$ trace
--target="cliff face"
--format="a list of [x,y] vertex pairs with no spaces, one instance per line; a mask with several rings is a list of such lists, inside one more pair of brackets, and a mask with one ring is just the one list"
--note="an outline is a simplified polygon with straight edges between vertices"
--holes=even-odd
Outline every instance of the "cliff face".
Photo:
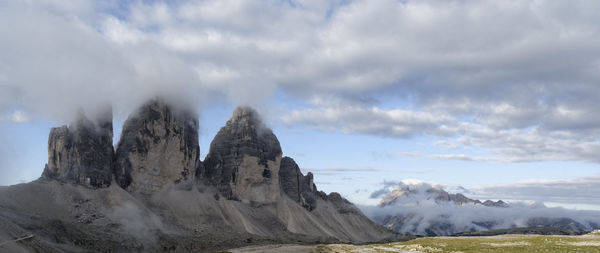
[[160,189],[167,185],[191,178],[199,164],[198,119],[195,114],[181,110],[175,110],[163,101],[158,99],[146,103],[126,120],[116,152],[116,161],[114,169],[115,178],[118,184],[129,191],[145,193],[151,193]]
[[48,161],[42,175],[43,178],[72,182],[93,187],[105,187],[110,185],[112,177],[112,170],[114,154],[112,143],[113,134],[112,121],[112,112],[108,111],[93,121],[89,119],[81,112],[73,123],[68,126],[64,126],[51,129],[48,142]]
[[280,198],[279,173],[282,152],[279,142],[271,130],[265,127],[255,110],[248,107],[237,107],[234,112],[232,117],[220,130],[211,143],[209,152],[203,163],[205,171],[198,171],[198,175],[204,183],[215,186],[222,195],[227,198],[240,200],[244,202],[265,203],[273,203]]
[[283,157],[281,161],[281,165],[279,173],[279,177],[281,188],[286,195],[306,209],[310,211],[316,207],[318,197],[324,199],[325,193],[318,192],[313,180],[313,174],[309,172],[304,176],[301,172],[299,167],[293,159],[289,157]]

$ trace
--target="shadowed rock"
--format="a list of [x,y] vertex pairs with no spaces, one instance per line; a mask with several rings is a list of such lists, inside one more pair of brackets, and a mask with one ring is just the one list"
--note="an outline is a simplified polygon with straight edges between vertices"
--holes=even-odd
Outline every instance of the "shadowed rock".
[[117,149],[116,155],[115,178],[120,185],[127,190],[145,193],[151,193],[162,188],[167,185],[191,178],[199,164],[198,119],[196,115],[188,111],[175,109],[160,99],[155,99],[145,104],[129,117],[124,124],[122,134]]
[[112,111],[110,109],[94,121],[90,120],[81,111],[77,116],[75,121],[69,126],[64,126],[51,129],[48,142],[48,161],[42,174],[42,178],[59,180],[77,183],[94,187],[105,187],[110,185],[112,177],[112,169],[114,154],[112,142],[113,135],[112,118]]
[[304,178],[298,166],[292,158],[286,156],[282,158],[281,163],[279,174],[279,178],[282,191],[289,197],[296,202],[300,204],[301,196],[301,185]]
[[338,212],[343,213],[348,213],[361,214],[360,210],[349,201],[341,196],[338,192],[333,192],[328,195],[327,196],[327,201],[331,202],[334,205]]
[[203,182],[210,185],[216,186],[221,195],[229,199],[236,199],[244,202],[263,203],[273,203],[280,198],[279,171],[282,152],[279,142],[271,130],[265,127],[255,110],[248,107],[237,107],[233,113],[232,117],[219,131],[211,143],[209,152],[203,163],[205,170],[198,172],[198,177],[201,177]]
[[289,157],[282,157],[281,164],[279,173],[279,177],[281,188],[286,195],[309,211],[313,210],[316,206],[317,198],[321,198],[324,199],[325,194],[317,191],[316,186],[313,181],[313,174],[309,171],[306,176],[303,175],[299,167],[293,159]]

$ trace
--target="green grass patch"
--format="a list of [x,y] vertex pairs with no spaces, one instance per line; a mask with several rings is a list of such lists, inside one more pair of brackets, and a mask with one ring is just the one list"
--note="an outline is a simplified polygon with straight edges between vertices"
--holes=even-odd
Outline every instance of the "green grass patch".
[[314,251],[315,253],[344,252],[600,252],[600,233],[578,236],[536,235],[510,235],[490,236],[468,237],[426,237],[404,242],[382,244],[362,245],[350,245],[342,244],[320,245]]

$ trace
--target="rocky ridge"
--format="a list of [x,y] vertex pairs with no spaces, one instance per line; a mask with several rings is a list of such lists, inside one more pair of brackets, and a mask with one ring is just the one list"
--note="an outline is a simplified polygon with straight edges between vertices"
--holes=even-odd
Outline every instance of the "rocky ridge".
[[324,199],[325,193],[318,191],[316,186],[313,181],[313,174],[309,171],[306,176],[302,174],[300,168],[292,158],[288,157],[283,157],[281,161],[281,165],[279,173],[280,183],[281,181],[281,187],[284,193],[293,200],[308,210],[312,210],[316,207],[317,197]]
[[49,161],[40,180],[0,189],[0,240],[4,242],[8,238],[33,235],[33,239],[21,242],[10,250],[29,252],[93,251],[130,252],[174,252],[209,251],[258,243],[369,242],[398,237],[398,235],[374,223],[361,213],[354,205],[337,193],[326,194],[316,189],[311,172],[304,176],[292,158],[282,157],[282,151],[276,136],[262,122],[256,111],[247,107],[236,108],[232,117],[216,135],[204,162],[199,160],[198,121],[194,114],[156,98],[145,104],[127,119],[115,152],[112,146],[112,121],[106,118],[89,120],[83,114],[69,126],[53,129],[49,137]]
[[379,202],[378,206],[383,207],[392,205],[399,201],[412,195],[422,194],[425,195],[427,200],[433,200],[437,203],[453,203],[460,206],[467,205],[480,205],[492,207],[510,207],[507,203],[501,200],[494,201],[490,200],[481,201],[476,199],[471,199],[460,193],[450,193],[438,187],[431,187],[424,190],[424,192],[420,189],[414,189],[409,186],[399,187],[393,190],[388,194]]

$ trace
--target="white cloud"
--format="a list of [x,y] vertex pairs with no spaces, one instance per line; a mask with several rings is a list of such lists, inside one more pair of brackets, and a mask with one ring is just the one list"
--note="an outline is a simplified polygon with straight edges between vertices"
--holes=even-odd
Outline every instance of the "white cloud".
[[108,17],[103,21],[102,28],[103,34],[110,40],[117,43],[122,44],[127,43],[136,44],[142,41],[148,37],[144,33],[137,29],[126,24],[114,17]]
[[531,181],[509,184],[483,187],[476,189],[470,189],[473,196],[485,198],[504,199],[508,199],[524,201],[539,201],[577,205],[593,205],[600,206],[600,181],[600,177],[586,177],[566,180],[545,180]]
[[10,116],[10,120],[14,123],[26,123],[30,122],[30,120],[28,116],[27,116],[25,112],[19,110],[15,110]]
[[441,114],[437,114],[400,109],[382,109],[374,106],[370,107],[359,105],[346,104],[338,106],[327,106],[319,108],[303,109],[298,109],[292,110],[283,115],[281,119],[285,124],[292,125],[305,125],[309,127],[324,130],[339,130],[344,133],[355,133],[395,137],[406,137],[426,133],[439,132],[443,132],[446,124],[452,121],[451,117]]
[[370,172],[377,171],[376,169],[368,167],[358,168],[352,168],[336,167],[334,168],[301,168],[302,172],[305,173],[311,172],[317,175],[327,176],[336,175],[349,172]]
[[421,157],[423,156],[422,153],[414,151],[412,152],[398,151],[400,152],[394,152],[394,154],[407,157]]
[[[458,148],[476,146],[487,150],[490,155],[481,157],[463,153],[437,154],[437,158],[492,161],[574,160],[600,162],[600,117],[596,113],[600,76],[600,28],[594,24],[600,23],[600,3],[592,1],[434,1],[359,0],[355,1],[202,1],[106,3],[82,0],[73,2],[55,1],[10,1],[0,6],[0,14],[5,19],[0,25],[0,112],[12,108],[24,108],[31,120],[42,116],[65,121],[80,108],[92,110],[101,104],[112,103],[119,114],[125,114],[142,101],[158,94],[197,106],[224,98],[235,104],[259,104],[281,90],[309,103],[308,108],[295,108],[281,118],[285,124],[303,125],[316,129],[399,138],[426,135],[441,139],[440,146]],[[404,106],[390,106],[381,101],[393,101]]]
[[[459,187],[469,198],[498,199],[509,200],[509,207],[505,208],[469,204],[461,205],[437,199],[443,187],[434,183],[429,183],[417,180],[405,180],[398,182],[384,182],[383,188],[371,193],[371,198],[380,199],[386,205],[380,206],[360,206],[364,213],[372,219],[389,225],[386,216],[399,216],[401,219],[392,219],[400,232],[426,234],[432,231],[445,235],[476,230],[500,229],[531,226],[531,219],[547,218],[558,220],[568,218],[580,223],[587,229],[597,228],[600,221],[598,195],[598,188],[599,178],[582,178],[574,180],[546,181],[531,182],[469,190]],[[580,210],[566,209],[564,206],[573,207]],[[551,208],[543,203],[553,202]],[[479,192],[485,192],[487,195],[475,195]],[[570,225],[569,219],[563,226]]]

